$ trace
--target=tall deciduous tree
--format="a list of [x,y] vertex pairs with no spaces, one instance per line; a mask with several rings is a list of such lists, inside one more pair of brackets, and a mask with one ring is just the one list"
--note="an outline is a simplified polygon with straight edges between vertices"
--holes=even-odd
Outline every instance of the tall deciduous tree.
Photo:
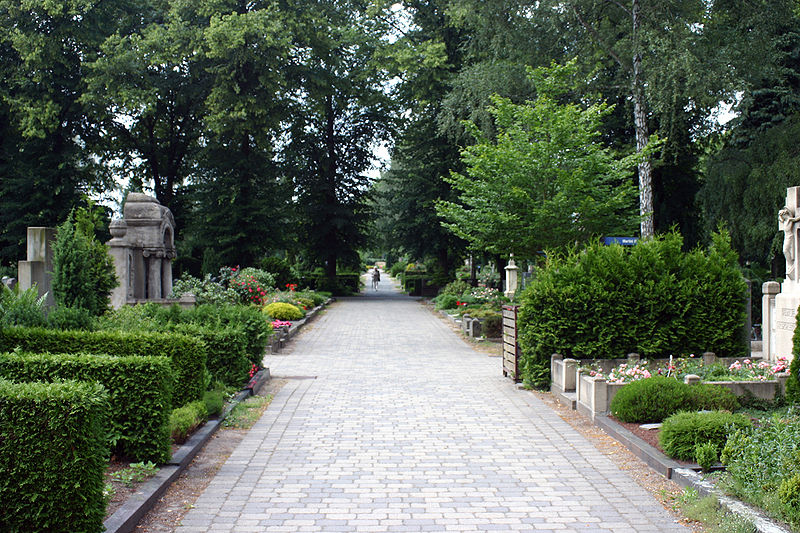
[[592,237],[626,231],[638,221],[632,210],[634,192],[627,180],[625,165],[632,161],[617,161],[610,151],[598,142],[600,122],[608,109],[605,104],[585,105],[562,103],[568,89],[574,85],[575,65],[571,63],[546,69],[540,68],[532,71],[537,90],[537,99],[525,105],[514,104],[507,99],[496,97],[491,111],[498,129],[497,142],[489,141],[473,126],[478,143],[465,149],[462,155],[467,168],[466,174],[453,173],[449,180],[460,193],[461,205],[451,202],[439,202],[439,212],[449,229],[469,242],[475,250],[497,253],[512,252],[522,257],[533,258],[539,250],[587,241]]
[[364,173],[373,165],[373,146],[389,137],[392,129],[392,108],[384,88],[388,73],[374,58],[381,43],[379,29],[372,26],[366,12],[355,2],[324,0],[296,2],[298,20],[296,69],[292,80],[297,85],[293,94],[295,105],[285,157],[288,169],[295,178],[299,203],[304,213],[304,242],[314,263],[323,267],[328,277],[334,278],[339,262],[354,267],[358,265],[357,248],[364,243],[364,225],[367,219],[365,196],[371,181]]

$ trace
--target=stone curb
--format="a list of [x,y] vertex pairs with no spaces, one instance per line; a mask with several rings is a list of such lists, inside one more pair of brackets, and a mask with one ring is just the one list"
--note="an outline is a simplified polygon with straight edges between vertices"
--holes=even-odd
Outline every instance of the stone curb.
[[271,340],[270,345],[270,353],[274,354],[280,351],[290,339],[297,335],[304,325],[311,321],[314,318],[331,303],[335,302],[337,298],[331,297],[322,304],[308,311],[305,317],[300,320],[292,322],[292,325],[282,335]]
[[727,496],[702,477],[694,468],[700,469],[698,465],[683,465],[670,458],[622,426],[618,424],[606,416],[596,415],[594,423],[612,437],[622,444],[654,470],[684,487],[694,489],[702,496],[715,495],[722,506],[732,513],[739,515],[750,521],[759,533],[791,533],[790,529],[785,529],[761,512],[747,505],[740,501]]

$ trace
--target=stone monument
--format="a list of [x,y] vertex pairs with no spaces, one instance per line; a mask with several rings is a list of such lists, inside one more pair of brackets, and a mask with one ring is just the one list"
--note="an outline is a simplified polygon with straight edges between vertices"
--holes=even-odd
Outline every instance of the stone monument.
[[796,322],[797,309],[800,304],[800,283],[798,279],[800,272],[800,187],[789,187],[787,191],[786,205],[778,212],[778,229],[784,233],[783,250],[786,262],[786,277],[782,284],[772,281],[764,283],[762,287],[763,296],[762,305],[762,346],[764,359],[775,361],[779,356],[792,360],[792,343]]
[[55,240],[56,229],[48,227],[27,227],[27,259],[18,263],[18,282],[20,290],[27,290],[36,285],[40,297],[46,294],[45,305],[52,308],[55,304],[52,288],[53,254],[52,245]]
[[126,304],[144,300],[164,300],[172,291],[172,261],[176,256],[174,242],[175,222],[171,211],[152,197],[142,193],[129,193],[126,199],[122,219],[112,221],[109,227],[112,238],[107,244],[115,265],[119,286],[112,291],[111,302],[113,308],[118,308]]
[[504,295],[508,298],[513,300],[513,299],[518,287],[518,273],[519,267],[516,265],[512,253],[508,264],[505,268],[506,280],[506,288]]

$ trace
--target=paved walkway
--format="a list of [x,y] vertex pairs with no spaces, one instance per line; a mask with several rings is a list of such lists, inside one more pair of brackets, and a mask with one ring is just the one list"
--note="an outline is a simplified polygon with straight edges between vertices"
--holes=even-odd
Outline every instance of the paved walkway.
[[501,375],[500,360],[476,352],[414,300],[395,292],[390,281],[383,279],[379,291],[337,302],[294,341],[291,353],[266,357],[272,374],[289,380],[182,522],[178,532],[344,531],[611,531],[686,531],[648,494],[533,395],[519,390]]

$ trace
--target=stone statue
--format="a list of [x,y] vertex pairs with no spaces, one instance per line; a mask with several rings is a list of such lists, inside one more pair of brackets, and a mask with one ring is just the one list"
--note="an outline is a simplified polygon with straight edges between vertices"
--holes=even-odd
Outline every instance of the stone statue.
[[784,234],[783,252],[786,260],[786,278],[795,281],[797,274],[795,268],[795,225],[800,219],[800,217],[794,216],[790,208],[784,207],[779,212],[779,220],[780,226]]

